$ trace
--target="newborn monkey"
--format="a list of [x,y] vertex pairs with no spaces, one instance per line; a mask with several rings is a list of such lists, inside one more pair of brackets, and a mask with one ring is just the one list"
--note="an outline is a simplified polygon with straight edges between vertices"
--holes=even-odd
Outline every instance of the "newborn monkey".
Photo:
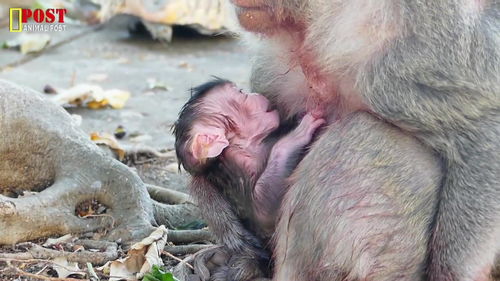
[[[287,185],[286,180],[298,163],[301,154],[306,146],[310,143],[315,132],[326,121],[307,113],[296,127],[283,136],[278,129],[280,123],[278,111],[271,110],[269,101],[263,95],[245,93],[228,80],[216,79],[193,89],[193,95],[183,108],[174,127],[176,139],[176,151],[179,161],[190,174],[203,177],[214,186],[216,190],[222,193],[232,210],[224,210],[224,212],[234,212],[245,228],[250,229],[262,239],[267,240],[273,232],[278,210]],[[224,224],[231,230],[233,221],[225,219],[222,213],[203,212],[209,223],[215,221],[217,225]],[[200,205],[217,203],[210,199],[214,196],[205,190],[202,194],[193,194]],[[216,233],[217,238],[228,235]],[[228,229],[223,227],[221,231]]]

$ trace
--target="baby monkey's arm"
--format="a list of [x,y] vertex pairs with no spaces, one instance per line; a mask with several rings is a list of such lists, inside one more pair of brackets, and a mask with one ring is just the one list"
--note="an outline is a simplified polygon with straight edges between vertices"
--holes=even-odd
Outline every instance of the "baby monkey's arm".
[[279,209],[283,196],[287,189],[286,179],[295,168],[299,161],[300,154],[303,150],[311,141],[314,134],[319,127],[326,122],[324,119],[316,118],[311,114],[306,114],[296,128],[288,134],[277,141],[272,148],[265,169],[257,181],[253,193],[253,207],[258,221],[263,228],[267,230],[272,230],[275,224],[276,214]]

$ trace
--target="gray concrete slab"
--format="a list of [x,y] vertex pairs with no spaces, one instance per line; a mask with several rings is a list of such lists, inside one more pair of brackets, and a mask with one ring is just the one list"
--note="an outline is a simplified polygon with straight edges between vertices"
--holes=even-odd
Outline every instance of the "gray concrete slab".
[[[84,33],[93,29],[93,27],[83,25],[67,24],[65,26],[66,30],[60,32],[50,31],[45,34],[49,34],[51,38],[49,46],[57,45],[67,40],[80,34]],[[32,56],[31,54],[27,55],[23,55],[18,51],[14,49],[0,49],[0,68],[1,68],[7,65]],[[10,32],[8,26],[1,26],[0,31],[0,45],[2,45],[7,41],[12,40],[21,35],[21,33],[15,32]]]

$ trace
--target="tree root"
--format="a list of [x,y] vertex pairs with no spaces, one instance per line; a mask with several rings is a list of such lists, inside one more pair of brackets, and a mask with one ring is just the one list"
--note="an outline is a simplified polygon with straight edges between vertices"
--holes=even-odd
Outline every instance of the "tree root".
[[185,244],[210,241],[208,242],[214,242],[215,238],[212,233],[206,230],[168,230],[168,241],[177,244]]
[[139,164],[144,161],[138,160],[143,156],[147,156],[148,159],[155,158],[174,158],[175,154],[171,152],[161,152],[149,146],[138,144],[133,145],[125,145],[121,148],[125,151],[126,159],[132,163]]
[[164,251],[169,253],[173,255],[185,255],[197,253],[198,251],[214,247],[214,245],[201,245],[194,244],[190,245],[170,246],[165,246]]
[[[111,179],[97,175],[89,176],[93,179],[103,179],[89,183],[86,175],[78,175],[71,177],[61,177],[51,186],[38,194],[21,198],[8,198],[0,195],[0,240],[0,244],[12,244],[17,242],[30,240],[46,236],[73,233],[91,232],[101,229],[111,229],[107,234],[107,238],[111,240],[119,239],[128,240],[140,239],[150,233],[154,228],[151,223],[152,206],[142,182],[122,164],[112,163],[117,165],[110,171],[104,171],[105,175],[110,175],[118,172],[119,178]],[[75,207],[82,201],[95,199],[107,208],[105,215],[90,215],[86,217],[79,217],[75,212]],[[125,193],[121,189],[128,185],[130,187],[129,192]],[[96,173],[99,171],[87,171]]]
[[141,145],[134,145],[132,146],[126,146],[125,149],[127,155],[132,154],[139,155],[143,154],[152,155],[153,157],[162,158],[173,158],[175,154],[170,153],[172,152],[161,152],[149,146]]
[[[70,252],[48,249],[33,243],[23,243],[19,245],[28,249],[28,252],[12,253],[0,253],[0,259],[24,260],[41,259],[43,260],[48,259],[53,259],[57,257],[63,257],[72,262],[84,263],[89,262],[96,265],[101,265],[107,262],[118,258],[117,244],[108,242],[104,252],[94,252],[88,251]],[[98,244],[95,242],[105,242],[103,241],[99,241],[83,240],[78,243],[78,241],[74,244],[85,246]]]
[[160,203],[153,201],[154,217],[158,225],[164,225],[168,228],[173,229],[184,226],[195,221],[200,220],[199,209],[195,205],[191,204],[172,205],[168,205]]
[[[80,130],[68,113],[58,106],[44,99],[40,94],[4,81],[0,81],[0,244],[12,244],[48,236],[92,232],[99,230],[105,230],[104,239],[111,241],[120,239],[125,243],[134,242],[150,234],[154,229],[154,223],[163,224],[172,229],[199,220],[198,211],[188,195],[151,185],[146,186],[138,176],[128,167],[108,155],[91,141],[87,135]],[[172,152],[162,153],[146,148],[137,148],[136,153],[144,153],[160,157],[173,157]],[[21,194],[26,191],[37,191],[34,195],[16,198],[3,196],[9,194]],[[77,206],[85,205],[85,202],[92,202],[82,213]],[[154,198],[160,201],[177,205],[167,205],[151,200],[148,190]],[[99,210],[95,210],[93,206],[99,206]]]
[[150,184],[146,184],[147,189],[149,194],[153,200],[163,203],[168,204],[185,204],[187,203],[194,204],[193,199],[188,194],[174,190],[154,185]]

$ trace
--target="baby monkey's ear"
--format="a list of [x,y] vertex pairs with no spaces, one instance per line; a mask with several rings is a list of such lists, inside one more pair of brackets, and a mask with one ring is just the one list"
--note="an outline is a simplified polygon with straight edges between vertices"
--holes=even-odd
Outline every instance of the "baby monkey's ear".
[[191,148],[191,151],[195,159],[201,162],[205,161],[209,158],[213,158],[219,156],[222,152],[229,144],[228,140],[226,139],[225,135],[221,134],[213,133],[199,133],[194,136]]

